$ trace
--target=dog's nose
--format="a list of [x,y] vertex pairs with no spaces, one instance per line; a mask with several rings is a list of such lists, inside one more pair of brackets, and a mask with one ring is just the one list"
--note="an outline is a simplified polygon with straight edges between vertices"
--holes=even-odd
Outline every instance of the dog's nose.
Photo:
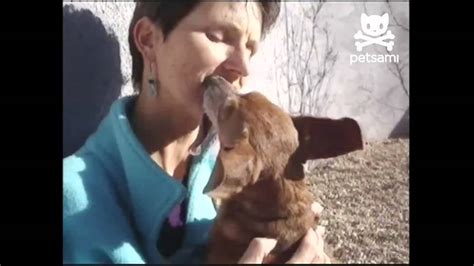
[[208,76],[203,80],[203,86],[206,91],[210,88],[219,88],[220,90],[224,90],[233,92],[237,92],[237,88],[235,87],[230,83],[223,77],[219,75],[215,74]]
[[225,82],[224,78],[218,75],[210,75],[205,78],[203,82],[203,85],[206,89],[212,86],[217,86],[222,83]]

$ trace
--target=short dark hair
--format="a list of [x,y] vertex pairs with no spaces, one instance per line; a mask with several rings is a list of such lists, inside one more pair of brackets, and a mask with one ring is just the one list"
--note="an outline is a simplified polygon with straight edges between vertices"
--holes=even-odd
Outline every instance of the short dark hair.
[[[143,59],[135,44],[133,34],[133,29],[138,21],[143,17],[147,17],[161,27],[165,40],[169,34],[183,18],[189,14],[201,1],[196,0],[186,1],[149,1],[137,0],[135,8],[131,22],[129,26],[129,34],[128,39],[132,61],[132,82],[134,88],[138,88],[143,72]],[[262,39],[267,34],[275,23],[280,13],[280,1],[265,1],[258,1],[262,14]]]

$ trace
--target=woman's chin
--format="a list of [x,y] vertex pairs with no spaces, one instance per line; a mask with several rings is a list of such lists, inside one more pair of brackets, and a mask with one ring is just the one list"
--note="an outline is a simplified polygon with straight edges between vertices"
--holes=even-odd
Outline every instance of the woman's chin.
[[204,115],[203,98],[202,97],[198,99],[193,103],[193,104],[188,107],[189,108],[191,109],[191,112],[194,118],[195,117],[197,119],[202,119],[203,115]]

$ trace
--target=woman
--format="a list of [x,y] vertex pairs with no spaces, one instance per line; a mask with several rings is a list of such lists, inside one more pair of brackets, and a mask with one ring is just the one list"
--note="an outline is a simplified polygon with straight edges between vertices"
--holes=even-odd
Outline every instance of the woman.
[[[204,119],[202,82],[209,74],[219,74],[240,89],[248,75],[248,61],[257,50],[259,42],[275,21],[279,12],[279,2],[226,2],[164,1],[160,2],[138,2],[130,25],[129,38],[133,67],[132,79],[139,96],[124,97],[116,101],[98,129],[76,153],[64,159],[63,218],[64,263],[202,263],[203,250],[215,212],[212,201],[202,192],[209,179],[218,152],[218,144],[207,137],[208,122]],[[295,255],[290,262],[326,262],[327,257],[322,250],[322,236],[310,230]],[[275,239],[254,239],[241,259],[242,263],[261,263],[264,257],[275,246]]]

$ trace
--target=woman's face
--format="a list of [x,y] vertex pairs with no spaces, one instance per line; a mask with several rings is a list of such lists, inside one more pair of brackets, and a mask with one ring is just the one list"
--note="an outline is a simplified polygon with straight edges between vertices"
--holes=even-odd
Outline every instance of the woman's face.
[[159,93],[168,98],[166,101],[171,101],[190,113],[201,117],[203,113],[203,90],[201,85],[205,77],[211,74],[217,74],[222,76],[239,89],[243,86],[244,79],[248,76],[248,64],[251,57],[256,51],[260,40],[262,23],[260,10],[256,2],[203,2],[178,23],[167,37],[166,41],[162,41],[156,46],[155,53],[156,62],[155,75],[160,83]]

